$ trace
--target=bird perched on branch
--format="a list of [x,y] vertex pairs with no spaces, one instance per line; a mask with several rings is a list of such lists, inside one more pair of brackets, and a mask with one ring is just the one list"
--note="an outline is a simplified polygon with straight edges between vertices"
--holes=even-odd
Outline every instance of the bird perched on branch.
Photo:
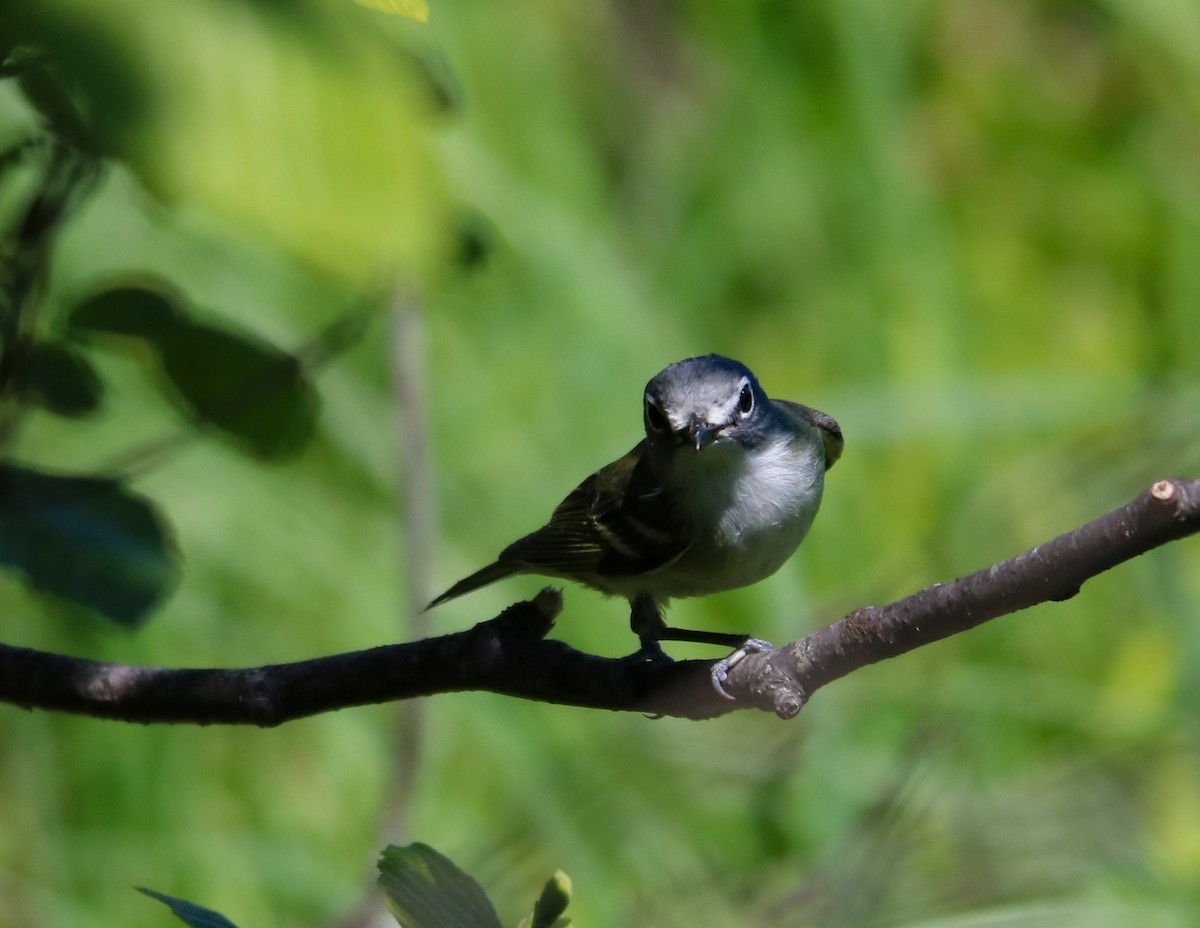
[[669,627],[661,614],[670,599],[705,595],[749,585],[770,576],[792,555],[809,530],[821,502],[825,473],[843,452],[843,434],[834,418],[804,405],[768,397],[751,371],[738,361],[712,354],[673,363],[650,380],[644,391],[645,438],[626,455],[589,476],[557,506],[546,525],[505,547],[496,561],[458,582],[431,602],[429,608],[509,576],[527,573],[571,580],[630,600],[632,630],[640,637],[640,656],[664,658],[658,641],[671,640],[719,644],[737,648],[769,646],[747,636]]

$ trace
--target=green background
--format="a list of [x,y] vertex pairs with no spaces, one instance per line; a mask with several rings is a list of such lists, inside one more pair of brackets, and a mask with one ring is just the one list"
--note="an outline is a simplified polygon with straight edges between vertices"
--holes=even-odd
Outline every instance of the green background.
[[[175,666],[248,666],[373,646],[409,635],[405,603],[445,587],[540,522],[577,481],[639,439],[642,384],[669,361],[714,350],[750,364],[771,394],[812,404],[840,420],[847,442],[809,541],[775,577],[750,589],[674,606],[674,622],[789,641],[866,603],[882,603],[1013,555],[1122,503],[1159,477],[1200,473],[1200,8],[1185,0],[574,3],[435,0],[427,26],[338,3],[115,2],[98,9],[62,0],[25,15],[93,93],[123,160],[60,240],[43,319],[52,330],[82,293],[109,274],[153,270],[177,282],[204,314],[293,348],[341,313],[388,268],[418,300],[438,536],[415,541],[431,562],[428,577],[406,578],[400,454],[415,438],[395,417],[387,318],[318,375],[324,405],[317,440],[291,463],[261,467],[215,440],[198,441],[137,480],[173,523],[185,562],[182,585],[146,627],[133,633],[27,593],[14,576],[0,578],[6,642],[104,659]],[[556,867],[575,881],[574,921],[581,926],[1195,925],[1200,909],[1200,544],[1186,539],[1090,582],[1072,602],[1042,606],[838,681],[791,723],[748,712],[697,724],[459,694],[427,701],[401,834],[381,831],[380,812],[395,776],[396,709],[353,709],[268,731],[127,725],[0,707],[0,925],[170,925],[171,915],[130,888],[140,884],[220,910],[241,927],[334,924],[360,901],[379,848],[402,837],[434,845],[479,879],[512,925]],[[15,452],[24,461],[85,473],[176,427],[134,355],[96,356],[111,390],[105,414],[83,423],[31,416]],[[581,648],[615,656],[633,649],[624,604],[570,587],[557,634]],[[432,613],[433,631],[463,629],[542,585],[528,577],[502,583]],[[36,120],[8,82],[0,90],[0,131],[7,146]],[[482,265],[448,261],[450,231],[467,226],[490,245]],[[151,102],[137,109],[96,78],[119,61]],[[0,184],[0,213],[8,225],[25,190],[20,176]],[[427,113],[428,78],[451,103]],[[415,55],[425,79],[395,67]]]

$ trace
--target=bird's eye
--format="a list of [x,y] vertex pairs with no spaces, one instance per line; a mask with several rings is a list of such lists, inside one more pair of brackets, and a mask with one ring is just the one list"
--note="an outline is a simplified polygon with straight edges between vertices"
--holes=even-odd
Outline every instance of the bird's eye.
[[648,395],[645,400],[645,409],[644,413],[645,425],[648,432],[650,431],[661,433],[669,431],[669,423],[664,413]]
[[752,388],[750,383],[746,383],[742,386],[738,401],[737,407],[740,414],[744,416],[748,415],[753,411],[754,405],[754,397]]

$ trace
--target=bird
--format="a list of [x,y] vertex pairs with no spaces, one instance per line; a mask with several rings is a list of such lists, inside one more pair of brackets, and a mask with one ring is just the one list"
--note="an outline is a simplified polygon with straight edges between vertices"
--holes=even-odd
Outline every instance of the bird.
[[555,508],[546,524],[504,548],[492,563],[462,579],[431,601],[427,609],[513,575],[533,574],[576,582],[630,602],[630,626],[641,646],[633,657],[668,660],[659,641],[686,641],[760,650],[771,646],[747,635],[667,626],[662,613],[672,599],[702,596],[750,585],[772,575],[791,557],[810,529],[822,499],[825,473],[840,458],[844,444],[841,428],[831,416],[806,405],[768,397],[754,374],[743,363],[714,353],[673,362],[648,381],[643,396],[644,438],[623,456],[587,477]]

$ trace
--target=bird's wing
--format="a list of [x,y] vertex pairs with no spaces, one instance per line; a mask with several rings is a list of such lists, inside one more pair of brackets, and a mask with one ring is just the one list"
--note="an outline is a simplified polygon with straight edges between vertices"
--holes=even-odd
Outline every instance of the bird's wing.
[[844,445],[844,439],[840,426],[832,417],[811,407],[784,400],[771,399],[773,403],[780,407],[787,414],[815,426],[819,431],[823,443],[825,456],[825,466],[827,470],[840,458]]
[[591,475],[560,503],[545,526],[509,546],[500,554],[499,563],[520,565],[521,569],[588,581],[588,577],[619,578],[635,576],[659,569],[676,560],[687,549],[687,542],[671,527],[677,523],[671,516],[670,502],[654,473],[642,442],[626,455]]

